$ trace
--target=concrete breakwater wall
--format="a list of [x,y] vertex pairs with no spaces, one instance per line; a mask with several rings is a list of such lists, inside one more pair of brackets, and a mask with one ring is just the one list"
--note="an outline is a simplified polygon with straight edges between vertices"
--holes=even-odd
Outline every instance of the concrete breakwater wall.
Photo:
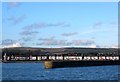
[[76,67],[89,66],[95,66],[108,65],[120,65],[120,61],[119,60],[117,61],[44,61],[44,64],[45,68],[49,69],[52,68],[57,68],[70,67]]

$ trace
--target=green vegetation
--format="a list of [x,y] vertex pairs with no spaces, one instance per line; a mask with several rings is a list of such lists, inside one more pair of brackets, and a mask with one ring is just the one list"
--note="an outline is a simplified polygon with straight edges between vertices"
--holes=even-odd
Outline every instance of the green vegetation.
[[34,56],[39,55],[45,55],[60,54],[80,54],[89,55],[87,54],[91,55],[95,55],[100,53],[103,54],[101,53],[109,55],[111,54],[118,55],[118,49],[110,48],[37,48],[23,47],[18,47],[16,48],[3,48],[2,50],[2,54],[6,53],[6,55],[12,55],[21,56],[36,55]]

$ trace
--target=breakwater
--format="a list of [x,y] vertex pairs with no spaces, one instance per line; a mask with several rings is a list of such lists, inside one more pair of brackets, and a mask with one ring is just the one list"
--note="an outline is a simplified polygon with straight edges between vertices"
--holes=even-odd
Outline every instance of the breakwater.
[[67,56],[63,55],[44,55],[40,56],[32,57],[35,59],[33,60],[32,60],[28,57],[24,57],[24,59],[19,59],[22,57],[11,57],[13,58],[9,60],[9,57],[4,56],[4,58],[3,62],[8,63],[24,62],[30,62],[28,63],[37,62],[44,62],[45,69],[46,68],[55,68],[68,67],[72,67],[87,66],[93,66],[108,65],[120,65],[119,56],[115,55],[117,56],[88,56],[72,55],[65,55]]
[[8,63],[10,62],[14,63],[19,62],[42,62],[40,61],[44,62],[45,68],[49,68],[66,67],[70,67],[87,66],[104,65],[117,65],[115,64],[119,65],[120,64],[119,61],[119,54],[118,49],[108,48],[109,49],[103,48],[6,48],[2,50],[2,62]]
[[49,69],[50,68],[54,68],[69,67],[73,67],[88,66],[94,66],[109,65],[120,65],[120,63],[119,56],[57,56],[53,57],[55,56],[51,57],[51,56],[46,58],[48,58],[45,62],[44,60],[44,64],[45,68]]
[[96,66],[109,65],[120,65],[120,61],[118,60],[116,61],[44,61],[44,65],[46,69],[54,68],[58,68],[69,67],[76,67],[89,66]]

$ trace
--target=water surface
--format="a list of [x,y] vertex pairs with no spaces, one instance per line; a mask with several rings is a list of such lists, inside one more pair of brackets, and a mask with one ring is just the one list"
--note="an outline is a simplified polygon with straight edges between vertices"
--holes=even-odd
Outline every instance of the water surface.
[[120,73],[118,71],[118,65],[102,66],[98,66],[82,67],[78,67],[68,68],[64,68],[48,69],[44,69],[44,65],[41,63],[3,63],[2,66],[2,76],[3,80],[118,80],[118,76],[120,76]]

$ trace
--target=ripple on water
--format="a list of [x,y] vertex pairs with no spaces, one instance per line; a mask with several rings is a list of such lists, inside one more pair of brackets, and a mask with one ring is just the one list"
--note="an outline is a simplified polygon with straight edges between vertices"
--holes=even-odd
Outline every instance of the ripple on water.
[[3,67],[3,74],[2,78],[5,80],[21,80],[19,79],[24,80],[46,80],[44,79],[49,80],[116,80],[118,79],[117,75],[118,76],[120,77],[120,73],[115,69],[118,69],[118,66],[100,66],[84,67],[79,67],[69,68],[65,68],[49,69],[44,69],[44,67],[42,63],[4,63],[2,69]]

